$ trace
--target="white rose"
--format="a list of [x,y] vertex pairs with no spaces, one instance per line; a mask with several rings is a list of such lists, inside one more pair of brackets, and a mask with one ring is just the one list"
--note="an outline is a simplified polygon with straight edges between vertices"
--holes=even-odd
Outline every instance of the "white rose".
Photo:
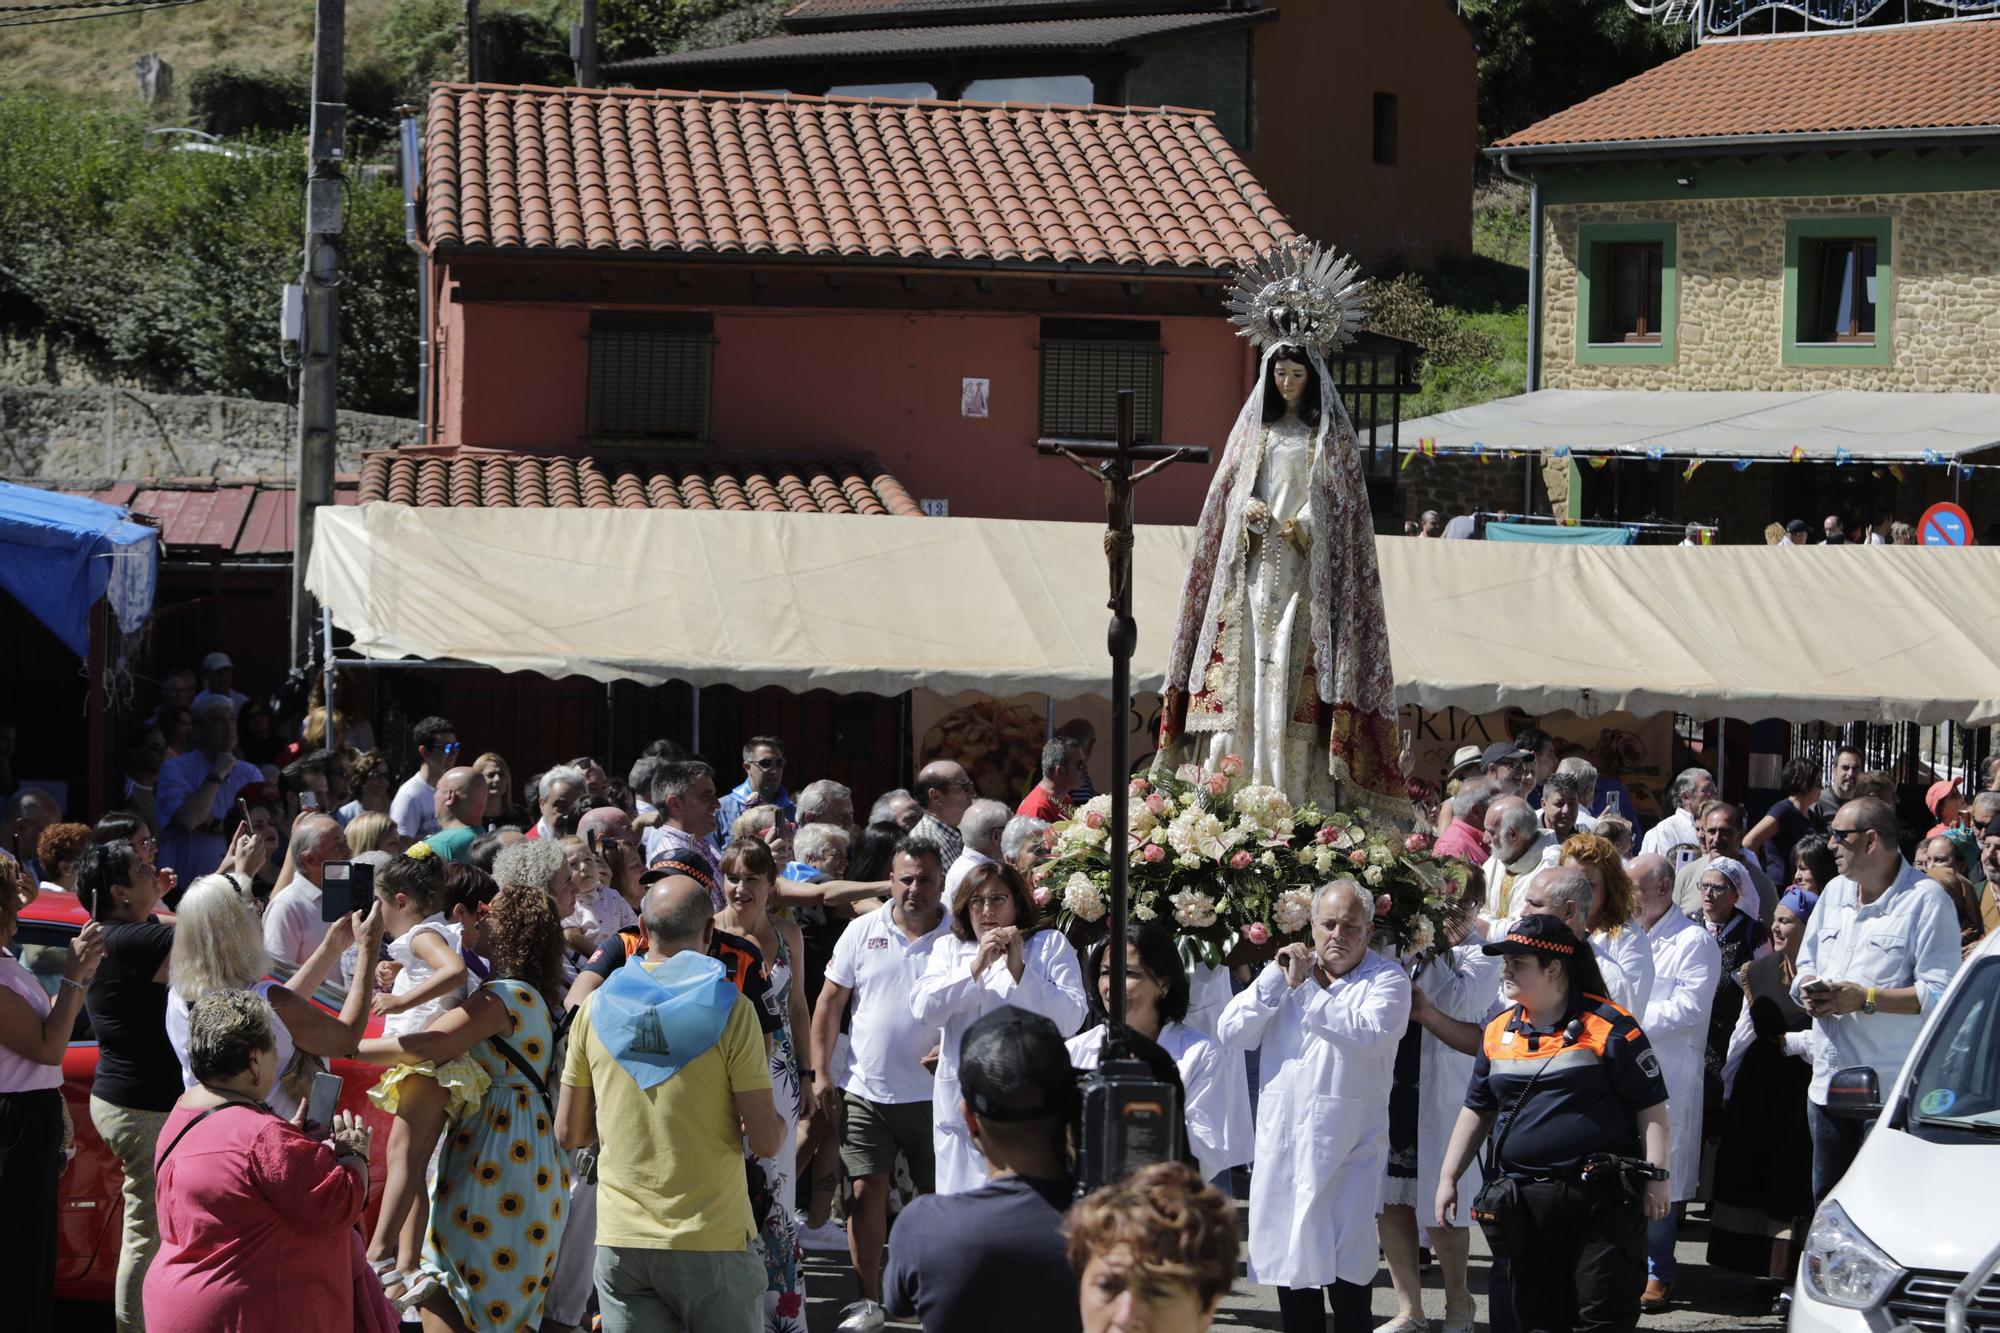
[[1087,875],[1081,872],[1074,872],[1066,883],[1063,901],[1064,906],[1080,920],[1093,922],[1103,918],[1107,909],[1103,896]]
[[1412,952],[1424,952],[1431,947],[1435,939],[1435,930],[1431,918],[1426,915],[1419,915],[1412,930],[1408,946]]
[[1174,894],[1169,900],[1173,906],[1175,920],[1183,926],[1196,929],[1212,926],[1217,921],[1214,900],[1204,893],[1190,889]]
[[1364,870],[1363,877],[1366,884],[1371,887],[1379,887],[1382,882],[1384,873],[1382,867],[1378,865],[1371,865]]
[[1278,896],[1273,908],[1272,921],[1282,933],[1296,933],[1307,925],[1310,919],[1312,895],[1304,890],[1292,889]]

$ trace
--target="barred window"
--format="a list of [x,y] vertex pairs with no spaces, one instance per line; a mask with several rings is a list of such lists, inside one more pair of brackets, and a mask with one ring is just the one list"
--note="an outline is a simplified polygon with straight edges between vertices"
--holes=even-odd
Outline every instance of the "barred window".
[[1115,439],[1118,392],[1131,389],[1135,395],[1135,438],[1154,442],[1161,438],[1161,392],[1162,358],[1159,324],[1154,321],[1062,319],[1043,319],[1041,326],[1040,363],[1040,435],[1044,438]]
[[591,315],[588,367],[588,434],[594,441],[706,440],[709,430],[713,336],[712,318],[707,314],[671,316],[596,312]]

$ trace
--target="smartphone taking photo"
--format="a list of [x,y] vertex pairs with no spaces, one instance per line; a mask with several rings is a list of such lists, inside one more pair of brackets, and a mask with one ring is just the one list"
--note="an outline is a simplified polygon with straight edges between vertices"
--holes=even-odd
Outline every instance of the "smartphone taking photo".
[[373,877],[375,867],[370,863],[345,860],[326,862],[323,868],[323,878],[321,910],[322,921],[330,924],[355,911],[364,909],[374,895]]
[[306,1118],[308,1123],[330,1128],[344,1084],[343,1077],[326,1072],[315,1073],[307,1102]]

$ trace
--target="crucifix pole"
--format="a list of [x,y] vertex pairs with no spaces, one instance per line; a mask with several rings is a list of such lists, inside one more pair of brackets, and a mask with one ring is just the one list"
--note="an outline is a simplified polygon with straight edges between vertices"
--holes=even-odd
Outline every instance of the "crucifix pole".
[[[1111,658],[1111,738],[1110,899],[1108,915],[1109,1019],[1115,1034],[1125,1023],[1125,932],[1128,910],[1130,661],[1137,642],[1131,603],[1134,485],[1174,461],[1196,456],[1194,449],[1135,449],[1135,394],[1129,389],[1117,394],[1116,438],[1110,449],[1060,446],[1056,450],[1103,485],[1107,514],[1104,547],[1109,568],[1107,648]],[[1134,463],[1149,455],[1156,461],[1135,473]],[[1083,456],[1087,452],[1101,460],[1093,464]]]

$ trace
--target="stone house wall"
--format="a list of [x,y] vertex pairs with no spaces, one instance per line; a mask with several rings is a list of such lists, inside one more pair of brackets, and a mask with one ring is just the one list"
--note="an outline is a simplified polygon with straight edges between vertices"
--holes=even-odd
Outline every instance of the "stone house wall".
[[[1555,388],[1746,390],[1874,389],[1993,392],[2000,389],[2000,199],[2000,191],[1969,191],[1750,198],[1666,199],[1626,203],[1550,203],[1544,210],[1544,265],[1541,363],[1543,386]],[[1786,220],[1816,217],[1886,217],[1892,219],[1893,303],[1888,366],[1804,366],[1783,364]],[[1677,347],[1673,364],[1579,364],[1576,355],[1580,223],[1676,223]]]

